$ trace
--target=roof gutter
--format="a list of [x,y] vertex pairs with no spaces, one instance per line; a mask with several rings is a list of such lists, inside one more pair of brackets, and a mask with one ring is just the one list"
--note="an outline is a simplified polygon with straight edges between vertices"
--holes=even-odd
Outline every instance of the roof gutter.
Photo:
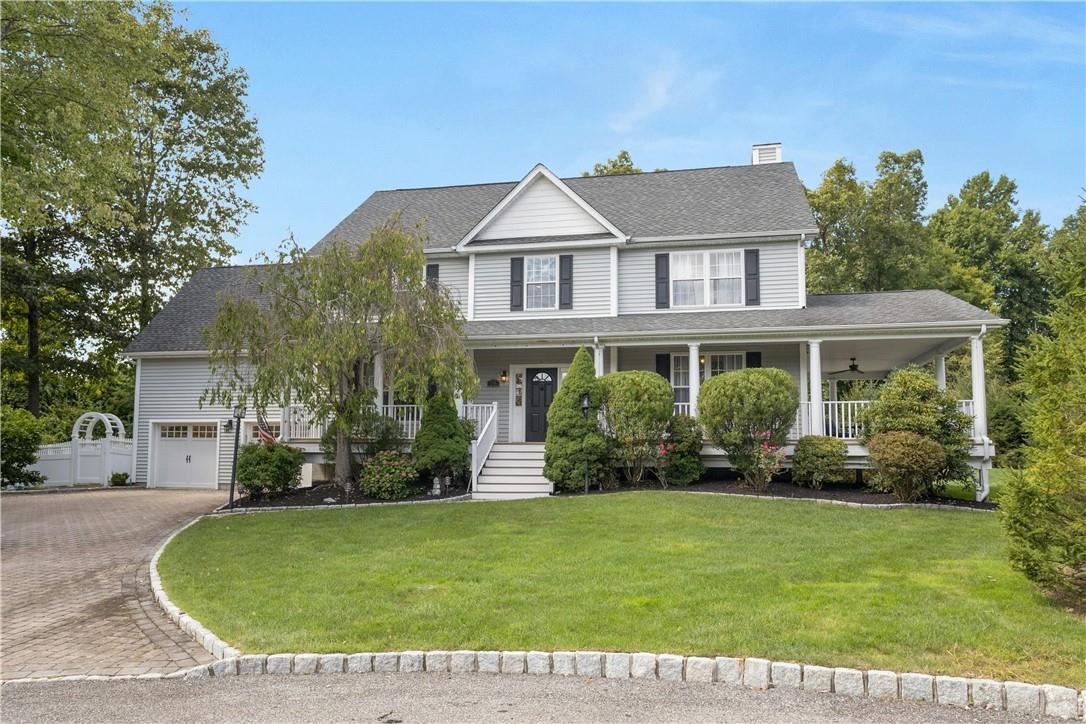
[[706,241],[724,239],[738,239],[780,237],[795,237],[807,234],[816,234],[818,229],[799,229],[797,230],[780,230],[718,233],[658,236],[640,236],[630,237],[630,244],[690,241]]

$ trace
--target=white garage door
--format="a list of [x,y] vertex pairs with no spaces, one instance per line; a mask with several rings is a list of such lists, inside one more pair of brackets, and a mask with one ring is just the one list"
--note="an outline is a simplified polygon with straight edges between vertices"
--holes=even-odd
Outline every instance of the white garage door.
[[198,487],[205,488],[217,486],[217,444],[218,424],[213,423],[164,423],[157,426],[156,436],[154,485],[165,487]]

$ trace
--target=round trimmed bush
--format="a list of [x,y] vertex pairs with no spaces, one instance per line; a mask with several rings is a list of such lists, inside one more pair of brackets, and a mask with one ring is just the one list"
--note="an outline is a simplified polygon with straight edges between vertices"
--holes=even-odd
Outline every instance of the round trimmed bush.
[[396,451],[389,450],[379,452],[367,461],[363,468],[359,484],[363,493],[370,497],[383,500],[395,500],[409,497],[418,488],[418,478],[416,470],[408,456]]
[[930,493],[933,489],[933,479],[945,467],[946,457],[943,446],[933,439],[911,432],[895,431],[876,434],[868,444],[869,455],[875,467],[875,472],[870,487],[885,492],[891,492],[899,502],[912,502]]
[[41,474],[27,468],[36,461],[38,448],[42,442],[43,430],[41,422],[28,410],[6,406],[0,407],[0,482],[4,485],[36,485],[43,481]]
[[674,394],[670,382],[654,372],[636,370],[610,373],[601,378],[605,396],[604,415],[607,436],[612,440],[616,460],[630,482],[637,483],[642,480],[646,467],[655,461],[657,446],[664,438],[674,409]]
[[[584,488],[586,465],[590,482],[596,482],[606,475],[609,455],[607,441],[599,426],[598,412],[603,403],[603,389],[596,375],[592,356],[584,346],[577,351],[560,388],[555,394],[547,413],[548,426],[545,444],[543,474],[560,490],[579,490]],[[582,397],[586,392],[590,398],[587,416],[581,406]]]
[[797,442],[793,456],[792,475],[793,481],[799,484],[805,484],[814,489],[820,489],[824,483],[836,483],[848,481],[848,472],[845,466],[847,455],[847,445],[843,440],[826,436],[805,436]]
[[787,371],[775,368],[747,368],[712,377],[701,388],[698,405],[699,421],[712,444],[725,452],[731,465],[742,474],[746,483],[758,489],[764,489],[779,466],[781,456],[779,452],[794,421],[799,402],[796,382]]
[[304,453],[300,449],[281,444],[266,445],[258,441],[241,446],[238,451],[237,468],[237,482],[246,489],[254,500],[282,495],[296,488],[300,481],[301,469],[304,462]]
[[686,415],[676,415],[671,418],[666,438],[658,444],[655,473],[663,486],[687,486],[697,481],[704,471],[701,455],[703,444],[703,433],[699,424],[694,418]]

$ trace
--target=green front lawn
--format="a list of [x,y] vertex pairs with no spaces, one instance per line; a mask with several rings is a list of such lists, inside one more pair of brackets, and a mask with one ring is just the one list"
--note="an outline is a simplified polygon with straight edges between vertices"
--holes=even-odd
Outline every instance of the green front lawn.
[[174,539],[158,565],[170,598],[225,639],[247,652],[344,652],[421,649],[614,650],[750,656],[832,665],[992,677],[1086,687],[1086,621],[1048,603],[1006,562],[1003,537],[994,514],[911,509],[875,510],[811,503],[663,492],[636,492],[602,496],[254,514],[203,520]]
[[[1003,488],[1006,483],[1015,471],[1010,468],[995,468],[990,471],[989,480],[989,501],[999,504]],[[945,497],[971,501],[975,500],[975,488],[971,485],[964,486],[957,485],[948,487],[941,493]]]

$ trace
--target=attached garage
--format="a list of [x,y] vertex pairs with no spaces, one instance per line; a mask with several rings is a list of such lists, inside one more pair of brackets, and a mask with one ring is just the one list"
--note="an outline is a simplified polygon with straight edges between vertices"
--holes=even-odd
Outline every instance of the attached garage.
[[219,433],[218,422],[157,422],[152,425],[152,474],[150,484],[154,487],[216,488],[218,479]]

